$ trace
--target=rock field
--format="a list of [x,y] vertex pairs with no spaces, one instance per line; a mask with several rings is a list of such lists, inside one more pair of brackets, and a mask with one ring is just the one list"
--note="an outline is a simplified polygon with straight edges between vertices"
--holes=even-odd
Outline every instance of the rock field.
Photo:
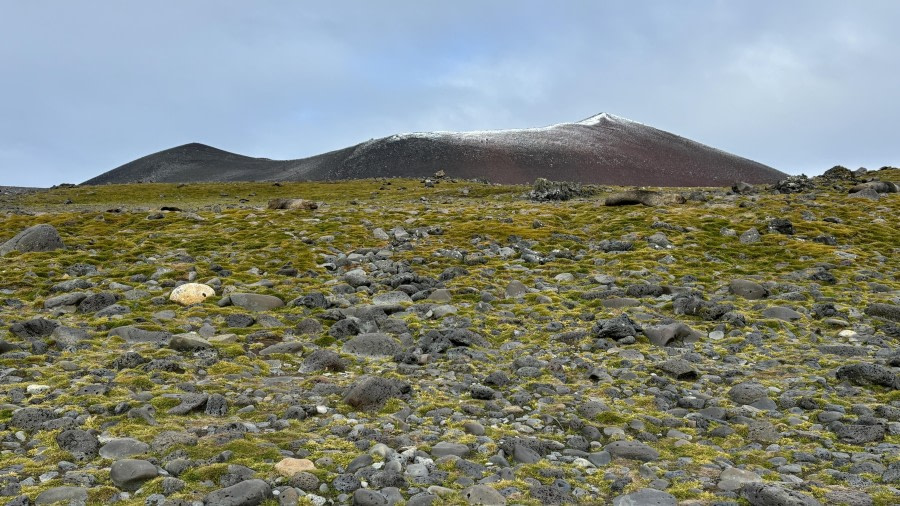
[[[80,187],[3,194],[0,210],[0,504],[280,505],[331,504],[432,506],[466,504],[752,505],[756,506],[900,504],[900,200],[897,168],[862,174],[833,168],[821,178],[792,177],[773,186],[737,184],[732,188],[659,189],[657,194],[596,186],[532,189],[454,180],[367,180],[338,183],[156,184]],[[303,199],[303,204],[293,209],[269,209],[269,199]]]

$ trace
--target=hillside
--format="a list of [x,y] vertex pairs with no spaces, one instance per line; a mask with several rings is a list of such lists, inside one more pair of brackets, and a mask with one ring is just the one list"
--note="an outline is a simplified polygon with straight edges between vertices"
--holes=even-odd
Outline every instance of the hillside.
[[[221,504],[254,505],[360,504],[453,505],[477,504],[752,505],[894,504],[900,495],[900,234],[900,196],[893,185],[873,185],[851,194],[861,177],[900,182],[900,171],[892,168],[861,176],[838,170],[833,178],[797,179],[772,187],[666,189],[644,205],[621,206],[620,188],[594,188],[566,201],[531,201],[528,187],[407,179],[298,183],[143,184],[69,187],[5,196],[0,205],[0,488],[9,504]],[[300,198],[317,203],[317,209],[269,210],[266,203],[274,198]]]
[[188,144],[143,157],[89,180],[85,184],[152,182],[293,181],[321,181],[378,177],[429,177],[441,169],[450,177],[510,184],[530,183],[539,178],[614,185],[663,186],[725,186],[739,180],[754,183],[772,183],[785,175],[769,167],[651,127],[613,115],[603,113],[582,121],[539,128],[474,132],[437,132],[398,134],[305,159],[280,161],[242,156],[199,144]]

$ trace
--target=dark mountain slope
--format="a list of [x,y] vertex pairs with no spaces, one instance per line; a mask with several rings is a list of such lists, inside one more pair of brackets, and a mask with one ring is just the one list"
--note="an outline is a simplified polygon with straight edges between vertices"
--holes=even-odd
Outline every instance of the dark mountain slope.
[[197,144],[185,145],[141,158],[90,180],[86,184],[119,183],[142,181],[160,182],[294,180],[329,180],[380,177],[426,177],[441,169],[450,177],[483,179],[503,183],[529,183],[537,178],[617,185],[679,186],[723,186],[740,180],[752,183],[774,182],[786,175],[769,167],[633,121],[603,113],[577,123],[567,123],[540,128],[467,132],[435,132],[399,134],[305,159],[282,161],[247,157]]

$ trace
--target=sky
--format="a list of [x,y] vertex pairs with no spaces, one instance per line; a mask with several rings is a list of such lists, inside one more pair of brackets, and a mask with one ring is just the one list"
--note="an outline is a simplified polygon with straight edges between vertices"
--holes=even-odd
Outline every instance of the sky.
[[146,154],[195,141],[245,155],[282,159],[302,158],[395,133],[440,130],[477,130],[534,127],[581,120],[602,111],[629,118],[792,173],[814,175],[838,164],[854,169],[900,165],[900,1],[760,0],[559,1],[503,0],[257,1],[213,0],[0,0],[0,185],[44,187],[62,183],[79,183]]

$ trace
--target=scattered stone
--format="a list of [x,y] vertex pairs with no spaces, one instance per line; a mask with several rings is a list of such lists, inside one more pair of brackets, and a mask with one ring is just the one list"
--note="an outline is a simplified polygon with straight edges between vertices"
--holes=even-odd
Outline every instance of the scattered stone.
[[786,235],[794,235],[794,230],[792,222],[790,220],[783,218],[776,218],[769,221],[768,225],[768,229],[771,231]]
[[759,242],[761,239],[761,235],[756,228],[751,228],[744,232],[739,236],[739,242],[742,244],[753,244]]
[[528,288],[521,282],[517,280],[512,280],[508,285],[506,289],[506,298],[514,298],[522,296],[528,293]]

